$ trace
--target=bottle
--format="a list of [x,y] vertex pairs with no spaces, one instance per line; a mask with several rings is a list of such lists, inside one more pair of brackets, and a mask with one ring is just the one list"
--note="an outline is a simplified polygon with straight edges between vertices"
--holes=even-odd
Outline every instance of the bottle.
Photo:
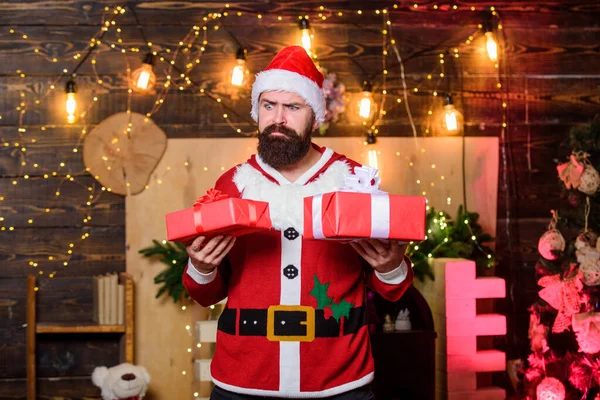
[[394,330],[394,323],[393,323],[389,314],[386,314],[385,319],[385,321],[383,327],[383,332],[393,332]]
[[395,324],[395,330],[398,331],[404,331],[411,330],[412,326],[411,325],[409,312],[408,308],[400,311],[396,319]]

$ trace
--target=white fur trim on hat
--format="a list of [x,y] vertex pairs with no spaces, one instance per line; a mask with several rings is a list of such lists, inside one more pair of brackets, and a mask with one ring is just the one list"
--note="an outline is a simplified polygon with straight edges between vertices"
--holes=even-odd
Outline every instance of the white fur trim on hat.
[[298,73],[282,69],[269,69],[258,74],[252,88],[252,105],[251,116],[258,123],[258,112],[259,100],[261,93],[268,91],[283,91],[295,93],[302,97],[313,110],[315,114],[315,118],[319,125],[324,122],[326,109],[326,100],[323,92],[316,82]]

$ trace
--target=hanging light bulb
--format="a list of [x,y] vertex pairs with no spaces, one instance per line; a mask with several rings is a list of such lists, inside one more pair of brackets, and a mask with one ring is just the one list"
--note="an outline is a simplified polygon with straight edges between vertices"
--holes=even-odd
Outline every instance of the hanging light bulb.
[[497,44],[495,40],[494,35],[491,31],[487,31],[486,33],[485,31],[486,41],[486,47],[488,55],[491,61],[496,62],[498,59],[498,55]]
[[242,86],[244,82],[246,75],[247,70],[246,69],[246,63],[247,49],[240,47],[237,52],[236,57],[236,64],[233,68],[231,76],[231,84],[237,86]]
[[66,105],[67,119],[69,124],[75,123],[75,113],[77,108],[76,95],[76,85],[73,80],[69,80],[66,84],[65,90],[66,96]]
[[363,90],[359,98],[358,105],[358,112],[359,116],[362,121],[368,121],[374,116],[375,110],[374,101],[372,91],[372,84],[366,80],[363,84]]
[[154,55],[151,53],[147,53],[142,62],[142,66],[134,71],[132,75],[132,89],[138,92],[147,94],[153,92],[156,82],[156,77],[153,71],[154,61]]
[[496,62],[498,59],[498,47],[492,27],[492,18],[490,15],[485,21],[483,25],[484,32],[486,39],[486,48],[488,56],[492,62]]
[[312,56],[312,40],[314,37],[311,32],[309,22],[307,18],[302,18],[299,23],[301,35],[301,44],[308,54]]
[[442,124],[447,134],[457,134],[463,130],[464,121],[463,116],[455,107],[453,103],[451,95],[447,95],[446,100],[446,105],[444,106],[444,110],[442,114]]

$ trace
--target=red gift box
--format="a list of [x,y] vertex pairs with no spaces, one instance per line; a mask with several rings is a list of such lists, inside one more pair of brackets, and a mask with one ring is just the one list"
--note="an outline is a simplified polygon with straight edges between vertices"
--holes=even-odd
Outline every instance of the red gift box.
[[365,238],[392,239],[403,241],[421,241],[425,239],[426,221],[426,198],[419,196],[412,196],[390,195],[382,192],[376,193],[332,192],[304,199],[304,238],[311,239],[323,239],[346,240]]
[[166,214],[167,240],[185,243],[189,243],[199,236],[214,236],[224,234],[234,236],[239,236],[269,229],[273,226],[270,219],[268,203],[264,202],[237,198],[231,198],[217,190],[211,188],[207,193],[196,201],[193,207]]

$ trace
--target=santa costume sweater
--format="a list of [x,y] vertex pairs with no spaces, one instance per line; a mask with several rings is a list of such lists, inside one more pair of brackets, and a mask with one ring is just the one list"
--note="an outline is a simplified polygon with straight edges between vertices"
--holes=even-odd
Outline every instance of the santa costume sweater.
[[304,240],[303,235],[303,201],[305,197],[337,190],[359,164],[327,148],[312,145],[321,153],[320,160],[295,181],[291,182],[257,156],[225,173],[214,186],[229,196],[268,202],[273,230],[239,237],[223,263],[210,274],[199,273],[189,262],[183,277],[183,283],[191,297],[203,306],[209,306],[227,298],[227,304],[218,321],[216,349],[211,364],[211,375],[216,386],[236,393],[274,397],[309,398],[332,396],[366,385],[372,381],[374,373],[366,316],[366,285],[392,302],[398,300],[412,282],[413,272],[407,257],[396,270],[381,274],[375,271],[347,244],[334,241]]

